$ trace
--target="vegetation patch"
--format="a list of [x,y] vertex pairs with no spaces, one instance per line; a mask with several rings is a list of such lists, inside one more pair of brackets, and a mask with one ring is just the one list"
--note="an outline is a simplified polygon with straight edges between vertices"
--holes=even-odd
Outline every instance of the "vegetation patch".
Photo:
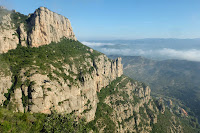
[[51,132],[74,132],[85,133],[89,132],[89,130],[86,126],[85,123],[85,119],[76,119],[75,115],[71,114],[67,114],[61,115],[57,113],[54,111],[49,115],[42,114],[38,113],[30,114],[32,113],[13,113],[13,112],[6,109],[0,107],[0,132],[14,132],[21,133],[28,132],[26,133],[39,132],[46,132],[44,133]]

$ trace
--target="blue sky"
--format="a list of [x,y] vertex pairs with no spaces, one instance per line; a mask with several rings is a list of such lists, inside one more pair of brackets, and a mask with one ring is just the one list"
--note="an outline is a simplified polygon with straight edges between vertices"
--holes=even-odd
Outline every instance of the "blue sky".
[[3,5],[10,9],[14,9],[24,14],[33,13],[35,9],[43,5],[53,11],[63,15],[70,19],[75,33],[79,40],[101,40],[124,39],[153,38],[200,38],[200,0],[0,0],[0,5]]

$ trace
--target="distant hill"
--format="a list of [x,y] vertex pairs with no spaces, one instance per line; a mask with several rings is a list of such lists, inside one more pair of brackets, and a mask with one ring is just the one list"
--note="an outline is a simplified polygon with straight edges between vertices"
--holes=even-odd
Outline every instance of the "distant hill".
[[[157,96],[161,95],[178,99],[182,102],[193,111],[198,118],[200,118],[200,81],[199,83],[200,75],[200,62],[196,62],[181,60],[169,60],[159,61],[153,60],[138,56],[122,56],[122,62],[124,66],[124,74],[128,76],[137,80],[145,82],[149,84],[152,90],[152,95]],[[111,56],[112,58],[115,56]]]

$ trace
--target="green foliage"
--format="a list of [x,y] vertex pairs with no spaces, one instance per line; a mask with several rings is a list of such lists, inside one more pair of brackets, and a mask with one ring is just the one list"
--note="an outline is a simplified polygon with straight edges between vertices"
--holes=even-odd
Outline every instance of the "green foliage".
[[22,23],[26,23],[26,21],[28,18],[29,17],[18,12],[12,12],[11,15],[12,21],[15,25],[16,28],[18,28],[21,22]]
[[60,133],[73,132],[80,133],[84,133],[89,132],[88,128],[86,128],[85,121],[85,119],[80,119],[78,120],[77,121],[75,116],[71,114],[61,115],[53,111],[52,114],[48,115],[36,113],[33,114],[29,113],[13,113],[13,112],[6,109],[0,107],[0,132],[11,132],[24,133],[24,132],[28,133],[47,132],[52,133],[50,132]]
[[[50,72],[50,64],[57,68],[63,73],[63,69],[62,65],[63,63],[70,64],[75,64],[76,68],[80,67],[85,60],[85,58],[89,58],[93,59],[96,58],[95,56],[102,54],[95,51],[94,50],[92,55],[89,51],[88,52],[89,47],[85,46],[79,42],[71,40],[63,39],[61,42],[57,43],[52,42],[51,44],[43,46],[41,46],[38,48],[34,48],[18,46],[16,50],[11,50],[7,53],[0,55],[1,58],[2,56],[2,60],[6,61],[6,63],[10,65],[12,73],[15,75],[19,73],[19,72],[22,68],[29,67],[33,65],[38,66],[42,71],[46,72]],[[56,71],[53,72],[57,75],[61,75],[62,76],[60,72]],[[87,57],[85,56],[87,52],[91,56]]]
[[85,124],[85,120],[83,119],[78,120],[80,121],[75,120],[75,116],[74,116],[70,114],[61,115],[56,113],[57,112],[52,112],[47,118],[44,124],[44,127],[42,131],[44,132],[51,133],[69,133],[73,132],[80,133],[86,133],[90,131],[88,130],[90,129],[86,128]]
[[138,97],[134,95],[133,94],[133,99],[134,99],[133,103],[135,104],[139,102],[140,101],[139,97]]
[[45,115],[43,114],[39,114],[21,113],[13,113],[13,112],[3,108],[0,108],[0,132],[16,132],[20,133],[29,132],[27,133],[40,132],[43,128],[43,124],[45,121]]
[[106,88],[102,88],[100,92],[99,94],[98,92],[98,97],[100,102],[104,102],[104,99],[108,96],[112,94],[117,94],[118,92],[117,88],[115,91],[115,89],[118,82],[119,84],[122,79],[124,77],[122,76],[117,78],[109,84]]
[[9,67],[8,63],[3,60],[5,59],[2,59],[1,55],[0,58],[0,63],[1,61],[0,66],[0,75],[5,76],[11,75],[11,73],[9,71]]
[[[171,113],[170,112],[168,109],[166,109],[164,114],[161,114],[161,112],[158,116],[157,121],[158,119],[157,123],[153,125],[153,128],[152,133],[158,133],[160,132],[165,133],[169,132],[170,126],[172,127],[172,124],[176,127],[178,127],[179,124],[182,128],[183,132],[189,133],[189,132],[193,133],[197,133],[200,132],[200,129],[196,128],[192,128],[188,122],[189,122],[189,121],[183,118],[177,117]],[[175,124],[174,122],[172,123],[173,119],[172,121],[172,115],[175,118],[176,122]]]
[[163,114],[160,113],[158,116],[158,122],[157,123],[153,125],[153,128],[152,133],[157,133],[161,132],[165,133],[166,132],[167,133],[169,131],[171,124],[170,120],[172,115],[169,111],[169,110],[166,109],[165,113]]
[[51,91],[51,88],[47,88],[48,91]]
[[97,108],[95,116],[95,120],[92,121],[87,124],[87,128],[88,127],[91,129],[93,129],[93,131],[98,132],[99,130],[100,129],[104,127],[105,125],[104,132],[115,132],[115,124],[111,119],[110,117],[112,112],[113,112],[113,109],[109,106],[106,104],[102,102],[100,102],[97,104]]

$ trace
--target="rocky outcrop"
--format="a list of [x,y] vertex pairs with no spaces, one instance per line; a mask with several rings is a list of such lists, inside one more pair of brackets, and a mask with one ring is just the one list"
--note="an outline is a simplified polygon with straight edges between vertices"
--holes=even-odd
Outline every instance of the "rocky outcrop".
[[[142,83],[135,81],[132,80],[125,76],[120,76],[122,77],[118,78],[105,88],[99,94],[100,102],[98,105],[98,108],[103,108],[99,110],[96,110],[100,112],[97,112],[98,116],[94,121],[95,126],[99,129],[100,132],[118,132],[122,133],[127,132],[150,132],[152,129],[151,123],[157,123],[157,115],[159,112],[156,106],[150,96],[150,88]],[[110,114],[104,112],[111,112]],[[102,97],[106,97],[103,100]],[[108,124],[107,121],[111,121]],[[110,123],[114,123],[111,126]],[[106,109],[104,111],[104,108],[108,108]]]
[[65,18],[65,17],[51,11],[44,7],[41,7],[35,11],[35,13],[30,15],[30,22],[31,30],[29,35],[28,33],[28,42],[30,46],[35,47],[48,44],[52,42],[59,42],[61,38],[65,37],[71,39],[76,40],[76,38],[73,32],[69,19]]
[[[37,66],[32,65],[25,68],[21,67],[18,73],[21,75],[15,75],[12,81],[13,85],[12,90],[8,92],[8,90],[11,86],[11,79],[7,80],[10,84],[1,84],[1,105],[7,100],[10,101],[9,105],[13,105],[13,108],[15,108],[16,112],[22,112],[27,111],[35,113],[41,112],[42,113],[50,113],[52,109],[60,113],[69,113],[73,112],[80,116],[85,116],[87,121],[90,121],[94,119],[98,101],[97,94],[102,88],[107,86],[115,79],[123,74],[123,67],[121,63],[121,58],[117,58],[116,60],[109,60],[106,56],[86,47],[81,45],[78,47],[84,47],[86,51],[80,53],[86,53],[86,55],[78,55],[75,57],[69,57],[71,62],[70,64],[65,63],[63,62],[60,67],[62,67],[62,71],[50,64],[50,72],[46,73]],[[25,16],[15,12],[11,12],[3,16],[2,24],[4,25],[8,24],[7,29],[0,29],[6,32],[2,35],[0,52],[4,53],[11,49],[15,49],[17,45],[26,46],[37,47],[55,42],[55,43],[59,42],[64,38],[71,39],[76,41],[76,38],[74,34],[69,20],[63,16],[55,13],[43,7],[41,7],[32,14]],[[81,56],[85,56],[84,61],[80,62],[78,59]],[[9,99],[6,100],[5,93],[9,93]],[[78,60],[79,64],[73,62],[74,60]],[[14,18],[17,21],[13,21]],[[59,60],[62,60],[61,56]],[[64,74],[64,77],[60,76]],[[58,61],[55,60],[54,63]]]
[[[27,111],[35,113],[51,113],[51,110],[55,110],[60,113],[69,113],[73,112],[80,117],[84,116],[88,122],[94,119],[96,111],[98,101],[97,94],[103,87],[105,87],[118,77],[120,77],[123,73],[123,69],[121,63],[121,58],[117,58],[116,60],[112,60],[108,59],[105,55],[101,54],[93,60],[89,56],[85,60],[83,65],[88,65],[85,69],[77,67],[74,63],[71,67],[69,64],[63,64],[62,67],[65,75],[71,77],[67,80],[62,77],[55,74],[53,71],[57,71],[63,74],[60,70],[51,65],[51,68],[53,79],[47,74],[43,74],[39,73],[40,69],[34,66],[34,70],[29,67],[25,68],[20,71],[21,85],[13,91],[14,95],[11,96],[10,105],[14,105],[16,112],[27,112]],[[12,85],[2,84],[3,88],[8,88]],[[2,92],[2,96],[3,95],[8,92]],[[3,101],[7,100],[4,97],[2,100]],[[11,83],[11,79],[7,80]],[[71,60],[75,60],[72,57]],[[86,73],[81,72],[85,71]]]
[[[14,50],[10,53],[0,56],[0,80],[0,105],[19,112],[43,113],[48,114],[55,110],[59,113],[74,113],[78,118],[85,117],[87,122],[91,122],[99,132],[139,132],[144,133],[153,131],[153,126],[159,119],[158,115],[165,115],[165,108],[162,98],[155,104],[150,95],[151,89],[143,83],[131,79],[123,75],[123,67],[121,63],[121,57],[111,61],[104,55],[77,42],[68,19],[45,8],[41,7],[32,14],[27,17],[15,12],[0,16],[2,18],[0,28],[1,33],[0,38],[0,53],[4,53],[11,49],[15,49],[18,44],[25,47],[20,47],[16,51]],[[182,131],[181,127],[173,124],[168,128],[173,132],[178,132]],[[41,45],[47,45],[52,42],[56,42],[47,47]],[[37,48],[26,47],[28,45],[32,47],[43,47]],[[171,123],[176,123],[175,118]],[[4,10],[0,6],[0,10]],[[187,112],[183,109],[183,113]],[[14,14],[13,18],[10,16]],[[14,18],[16,21],[11,20]]]
[[11,14],[4,14],[6,15],[2,16],[2,20],[0,19],[1,20],[0,23],[0,34],[1,32],[0,37],[0,53],[4,53],[11,49],[15,49],[19,43],[19,39],[18,38],[16,29],[14,28],[14,24],[12,22],[11,18]]
[[11,80],[11,76],[0,75],[0,105],[3,105],[3,103],[6,99],[7,101],[7,99],[4,94],[8,93],[8,90],[11,88],[12,84]]
[[26,31],[25,28],[24,23],[21,23],[18,29],[19,39],[20,42],[19,43],[23,46],[27,46],[28,42],[27,41],[28,36]]
[[164,100],[161,98],[160,98],[155,102],[157,102],[158,108],[161,112],[163,115],[165,111],[165,109]]
[[42,45],[50,44],[52,42],[59,42],[62,38],[66,38],[74,40],[77,40],[71,26],[71,24],[69,20],[63,16],[53,12],[43,7],[38,8],[33,14],[31,14],[28,16],[22,16],[25,18],[22,18],[21,14],[17,12],[13,11],[12,12],[5,9],[1,9],[0,16],[0,28],[0,53],[6,53],[8,50],[15,49],[19,43],[23,46],[27,46],[28,45],[34,47],[38,47]]

